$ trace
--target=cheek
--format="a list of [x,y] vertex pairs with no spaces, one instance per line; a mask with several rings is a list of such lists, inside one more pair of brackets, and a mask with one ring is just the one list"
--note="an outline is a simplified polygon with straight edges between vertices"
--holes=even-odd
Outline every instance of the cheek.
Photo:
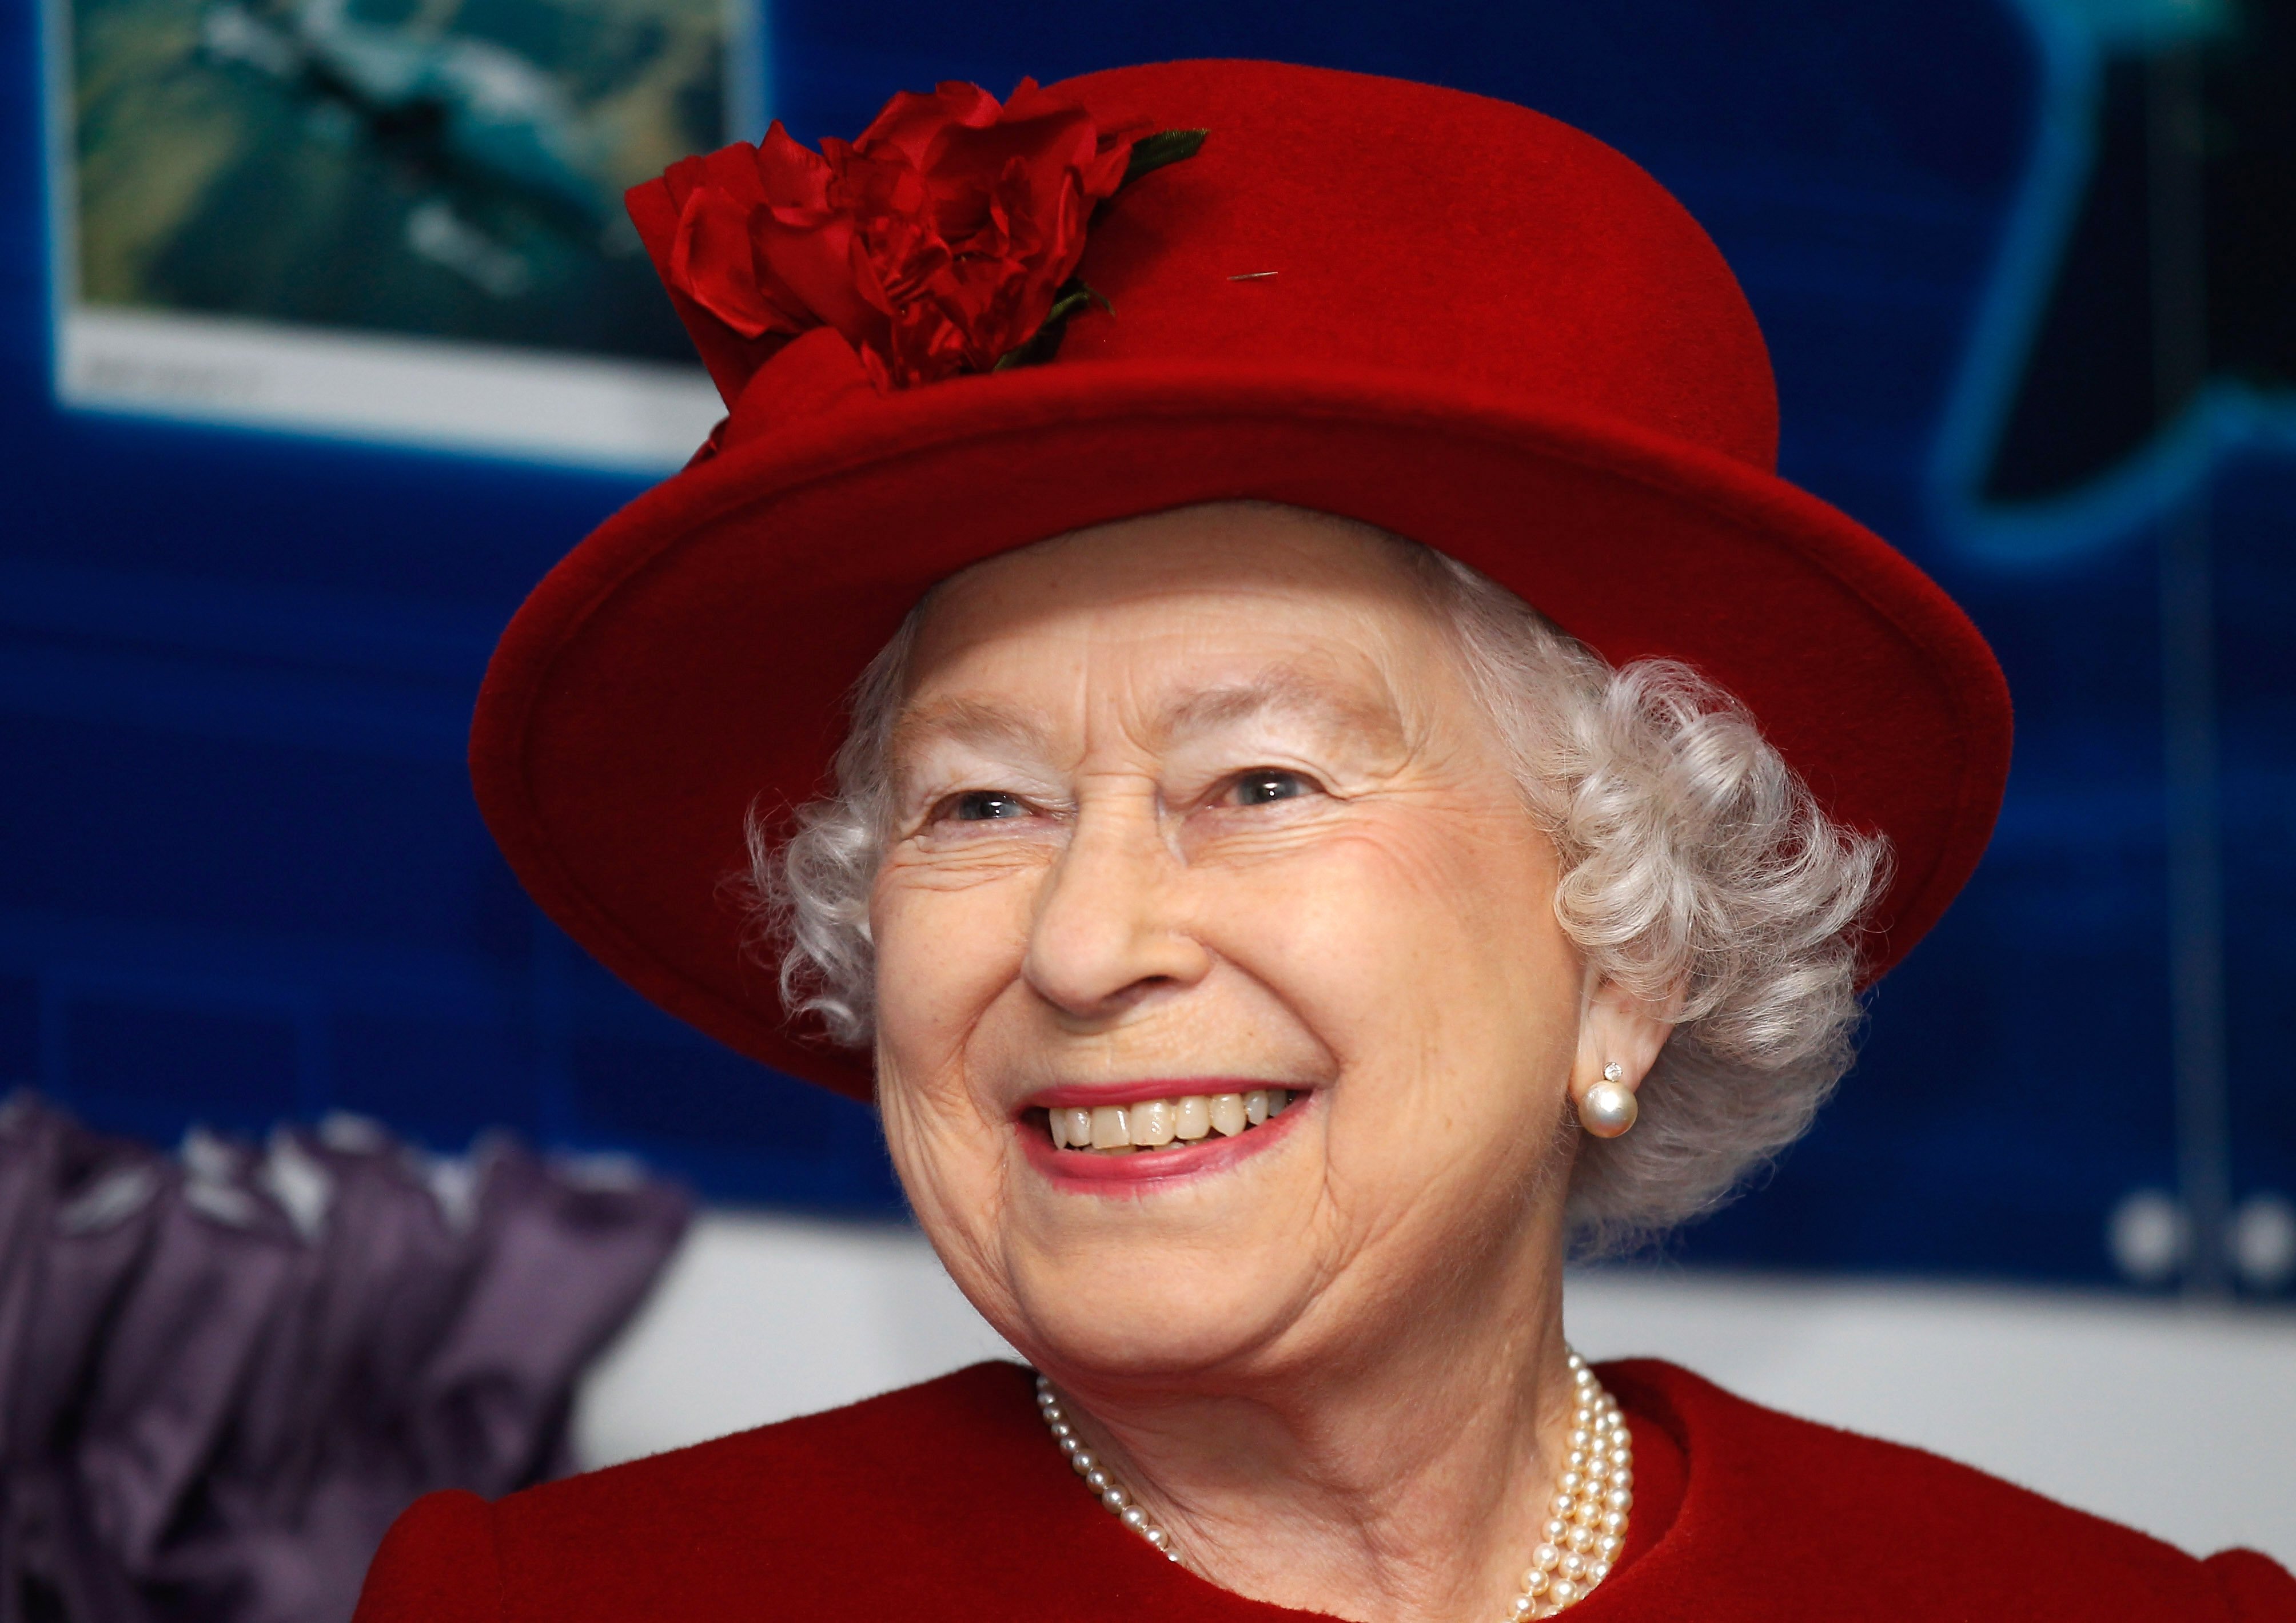
[[872,894],[871,927],[876,962],[876,1046],[879,1105],[889,1151],[918,1220],[955,1273],[975,1277],[996,1226],[1001,1170],[1011,1145],[1004,1118],[968,1087],[967,1047],[985,1012],[1013,979],[1025,948],[1030,882],[1016,874],[951,887],[889,869]]
[[1574,1036],[1578,963],[1552,914],[1553,861],[1530,836],[1498,820],[1431,827],[1424,817],[1398,816],[1391,822],[1334,838],[1292,860],[1236,873],[1216,906],[1229,952],[1305,1019],[1347,1070],[1367,1065],[1366,1092],[1440,1090],[1447,1114],[1469,1073],[1493,1083],[1536,1083]]
[[1025,954],[1034,881],[1030,873],[1007,872],[960,886],[933,883],[894,867],[879,878],[871,902],[871,927],[875,959],[876,1019],[880,1051],[896,1066],[906,1086],[935,1093],[960,1085],[963,1044],[986,1009],[1015,977]]

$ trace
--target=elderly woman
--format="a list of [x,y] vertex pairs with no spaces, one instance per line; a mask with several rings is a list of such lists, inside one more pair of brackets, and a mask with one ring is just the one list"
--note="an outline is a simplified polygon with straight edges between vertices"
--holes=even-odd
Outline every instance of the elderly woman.
[[490,826],[552,917],[660,1005],[772,1066],[874,1100],[915,1215],[964,1294],[1026,1359],[511,1497],[427,1499],[401,1521],[371,1573],[360,1619],[2296,1619],[2296,1582],[2251,1553],[2201,1561],[1938,1459],[1764,1412],[1664,1363],[1586,1367],[1564,1341],[1565,1254],[1633,1242],[1706,1209],[1801,1131],[1847,1063],[1858,994],[1939,916],[1983,848],[2006,772],[2007,698],[1982,640],[1932,584],[1861,527],[1774,476],[1775,397],[1755,323],[1710,243],[1647,176],[1589,138],[1522,110],[1435,88],[1261,63],[1192,63],[1114,71],[998,103],[964,86],[897,100],[858,142],[809,153],[783,136],[686,163],[632,195],[633,214],[731,409],[695,465],[614,518],[550,575],[506,635],[479,709],[472,759]]

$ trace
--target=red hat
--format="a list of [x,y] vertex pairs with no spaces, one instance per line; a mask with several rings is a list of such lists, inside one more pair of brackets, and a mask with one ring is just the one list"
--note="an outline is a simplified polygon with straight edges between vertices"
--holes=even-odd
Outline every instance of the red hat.
[[[632,212],[732,411],[703,457],[608,520],[547,575],[506,630],[479,696],[471,754],[480,806],[515,870],[551,919],[661,1008],[772,1067],[865,1099],[872,1068],[787,1019],[770,970],[748,960],[723,881],[744,869],[743,819],[823,792],[849,686],[929,586],[980,559],[1079,527],[1214,499],[1259,498],[1351,517],[1432,546],[1505,584],[1614,663],[1654,655],[1683,659],[1741,699],[1835,820],[1888,835],[1897,861],[1866,961],[1869,980],[1894,964],[1943,912],[1985,848],[2007,777],[2011,713],[2003,675],[1976,629],[1933,581],[1859,523],[1775,476],[1775,392],[1756,320],[1714,244],[1654,179],[1597,140],[1518,106],[1414,83],[1259,62],[1193,62],[1109,70],[996,103],[968,87],[897,101],[861,142],[808,154],[783,137],[687,163],[632,194]],[[1201,128],[1202,150],[1116,190],[1138,135]],[[1052,359],[996,368],[1058,302],[1074,308]],[[932,229],[895,233],[904,206]],[[1103,305],[1072,297],[1071,268]],[[880,211],[857,228],[853,196]]]

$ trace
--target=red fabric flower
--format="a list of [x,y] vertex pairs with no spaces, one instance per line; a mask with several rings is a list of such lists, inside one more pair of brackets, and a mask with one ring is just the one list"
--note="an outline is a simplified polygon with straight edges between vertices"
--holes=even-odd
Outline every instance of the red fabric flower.
[[1081,256],[1092,209],[1120,186],[1140,131],[1102,132],[1085,111],[1023,80],[1004,105],[974,85],[946,83],[931,95],[899,94],[856,142],[824,141],[821,154],[798,144],[776,121],[758,146],[741,144],[674,165],[661,179],[676,219],[663,272],[668,285],[745,341],[758,361],[813,327],[833,326],[849,343],[881,391],[988,369],[1038,334]]

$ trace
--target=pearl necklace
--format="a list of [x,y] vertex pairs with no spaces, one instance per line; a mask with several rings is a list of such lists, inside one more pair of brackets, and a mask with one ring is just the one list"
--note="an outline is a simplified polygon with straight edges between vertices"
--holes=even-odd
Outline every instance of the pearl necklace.
[[[1569,1353],[1574,1405],[1564,1468],[1556,1481],[1540,1544],[1534,1549],[1519,1593],[1504,1615],[1509,1623],[1553,1616],[1583,1598],[1609,1575],[1623,1541],[1632,1499],[1632,1438],[1618,1405],[1578,1355]],[[1157,1526],[1077,1435],[1046,1377],[1036,1377],[1036,1400],[1041,1416],[1071,1467],[1111,1513],[1172,1561],[1180,1561],[1168,1532]]]

